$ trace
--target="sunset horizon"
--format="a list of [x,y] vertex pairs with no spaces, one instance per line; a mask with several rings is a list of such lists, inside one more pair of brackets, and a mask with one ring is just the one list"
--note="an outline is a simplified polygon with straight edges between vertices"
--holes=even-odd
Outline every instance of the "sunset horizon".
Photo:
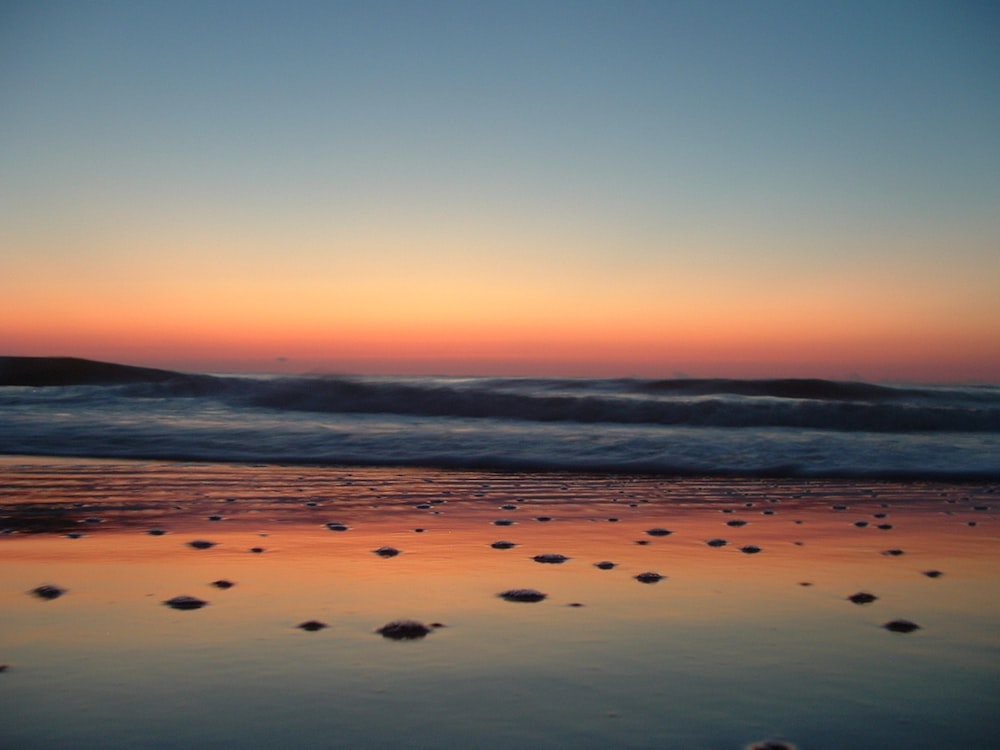
[[116,1],[95,5],[14,3],[0,22],[0,91],[4,91],[0,199],[0,354],[80,357],[193,371],[614,377],[812,377],[936,383],[1000,383],[1000,84],[1000,14],[988,3],[844,3],[832,8],[770,0],[759,3],[454,3],[181,2],[136,4]]
[[682,379],[806,380],[855,381],[890,384],[957,385],[998,385],[1000,380],[989,368],[951,367],[929,360],[921,367],[895,363],[856,368],[840,362],[783,362],[774,360],[722,362],[689,360],[678,364],[656,361],[601,359],[550,359],[523,357],[490,358],[486,357],[409,356],[329,357],[215,357],[207,355],[176,356],[117,350],[92,352],[72,348],[41,353],[30,350],[20,350],[0,356],[51,359],[69,358],[129,366],[153,368],[194,374],[302,376],[492,378],[608,379],[631,378],[655,380]]

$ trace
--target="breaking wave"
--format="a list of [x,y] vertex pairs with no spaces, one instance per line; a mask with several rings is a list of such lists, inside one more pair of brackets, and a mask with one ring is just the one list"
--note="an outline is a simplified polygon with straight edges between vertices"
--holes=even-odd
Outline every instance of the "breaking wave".
[[1000,477],[1000,389],[994,386],[905,386],[810,379],[737,380],[733,379],[597,379],[320,376],[292,377],[191,374],[74,360],[30,360],[0,357],[0,453],[78,455],[199,460],[231,460],[591,471],[769,475],[925,476]]

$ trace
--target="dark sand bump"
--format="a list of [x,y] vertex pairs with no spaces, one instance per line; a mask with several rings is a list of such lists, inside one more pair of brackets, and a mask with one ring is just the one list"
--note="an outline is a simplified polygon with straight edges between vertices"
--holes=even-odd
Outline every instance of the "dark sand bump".
[[664,576],[655,572],[644,572],[635,576],[635,580],[639,581],[639,582],[648,584],[655,583],[663,579]]
[[612,569],[616,567],[616,563],[609,561],[601,561],[595,564],[596,568],[604,570],[608,570]]
[[68,538],[73,539],[77,539],[81,538],[85,536],[83,533],[77,532],[71,532],[64,535]]
[[746,545],[740,548],[740,551],[746,554],[756,554],[762,551],[762,548],[756,545],[750,544],[751,545]]
[[859,528],[864,528],[868,526],[870,522],[863,520],[858,520],[853,523],[853,525]]
[[732,527],[741,527],[747,524],[748,522],[744,520],[740,519],[735,519],[726,522],[726,525]]
[[548,595],[533,589],[513,589],[502,592],[498,596],[506,601],[515,602],[538,602],[545,599]]
[[329,522],[325,524],[325,525],[328,530],[340,532],[347,531],[349,527],[344,524],[337,522]]
[[388,623],[375,631],[387,639],[398,640],[414,640],[422,638],[429,634],[433,630],[428,626],[413,620],[399,620]]
[[910,633],[920,628],[920,626],[910,621],[902,619],[897,619],[884,623],[882,627],[892,632],[903,633]]
[[858,592],[847,597],[848,600],[856,604],[867,604],[876,601],[878,597],[868,592]]
[[225,590],[231,588],[236,585],[234,582],[224,579],[218,579],[220,580],[213,581],[210,585],[217,588]]
[[875,527],[881,530],[888,530],[893,528],[892,524],[884,523],[883,524],[879,524]]
[[163,602],[165,605],[178,610],[192,610],[199,609],[208,604],[208,602],[192,596],[184,595],[179,595]]
[[208,549],[216,545],[216,543],[211,541],[203,540],[194,540],[187,543],[192,548],[201,550]]
[[658,537],[662,537],[667,536],[673,533],[673,532],[664,528],[657,527],[646,530],[646,534],[650,536]]
[[52,600],[58,598],[67,592],[66,590],[54,585],[46,584],[37,587],[30,592],[37,597],[44,600]]
[[490,546],[495,549],[510,549],[518,546],[513,542],[503,540],[499,540],[492,543]]
[[534,520],[541,522],[549,522],[554,519],[550,516],[539,516]]
[[900,549],[887,549],[889,550],[884,550],[881,554],[885,556],[900,556],[904,554],[904,551]]
[[510,526],[516,523],[512,520],[508,519],[498,519],[493,521],[493,525],[500,526]]
[[296,628],[309,632],[315,632],[329,627],[327,624],[317,620],[311,620],[300,623]]
[[539,563],[558,564],[564,563],[570,559],[562,554],[555,553],[546,553],[535,555],[532,559]]
[[923,571],[923,575],[930,578],[937,578],[944,574],[938,570],[926,570],[928,571]]
[[797,750],[797,747],[793,744],[782,741],[770,740],[762,740],[746,746],[745,750]]
[[373,550],[373,553],[381,557],[386,558],[394,557],[400,554],[400,550],[390,546],[384,546],[377,549]]
[[713,547],[720,547],[724,546],[728,544],[727,540],[720,538],[714,538],[707,541],[706,542],[707,545]]
[[253,547],[248,550],[252,553],[259,554],[265,552],[265,548],[259,547]]
[[161,536],[166,534],[168,532],[164,529],[158,528],[148,529],[147,534],[155,536]]
[[207,520],[215,522],[223,520],[223,516],[219,515],[211,515],[209,516],[208,516]]

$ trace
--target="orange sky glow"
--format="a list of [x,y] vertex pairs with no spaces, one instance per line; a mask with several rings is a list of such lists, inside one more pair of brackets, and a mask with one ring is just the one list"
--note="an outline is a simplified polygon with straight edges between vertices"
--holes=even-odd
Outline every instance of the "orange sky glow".
[[219,8],[183,3],[142,6],[112,2],[97,8],[44,11],[26,3],[0,26],[0,86],[8,112],[0,131],[0,355],[71,356],[197,371],[691,377],[817,377],[926,382],[1000,383],[1000,183],[998,55],[990,12],[968,9],[967,17],[944,5],[783,9],[733,4],[724,23],[695,3],[636,5],[626,11],[585,2],[571,24],[554,6],[515,9],[489,3],[455,16],[432,4],[306,5],[288,16],[252,2],[235,19]]

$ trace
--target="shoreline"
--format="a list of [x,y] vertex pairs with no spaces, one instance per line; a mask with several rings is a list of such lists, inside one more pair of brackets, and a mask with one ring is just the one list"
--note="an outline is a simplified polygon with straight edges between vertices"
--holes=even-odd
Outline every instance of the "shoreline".
[[818,482],[924,484],[936,483],[948,485],[994,485],[1000,493],[1000,474],[990,471],[976,473],[940,471],[912,472],[859,472],[841,471],[789,473],[780,469],[749,472],[734,470],[705,471],[701,470],[676,470],[661,472],[638,466],[633,469],[617,466],[602,468],[572,468],[564,466],[548,466],[544,464],[499,466],[494,463],[471,462],[371,461],[338,462],[315,459],[288,460],[230,459],[201,457],[115,456],[80,454],[0,454],[0,467],[18,463],[33,464],[79,464],[100,463],[119,464],[208,465],[343,470],[408,470],[453,473],[504,475],[536,474],[544,476],[591,477],[637,477],[669,481],[699,480]]

